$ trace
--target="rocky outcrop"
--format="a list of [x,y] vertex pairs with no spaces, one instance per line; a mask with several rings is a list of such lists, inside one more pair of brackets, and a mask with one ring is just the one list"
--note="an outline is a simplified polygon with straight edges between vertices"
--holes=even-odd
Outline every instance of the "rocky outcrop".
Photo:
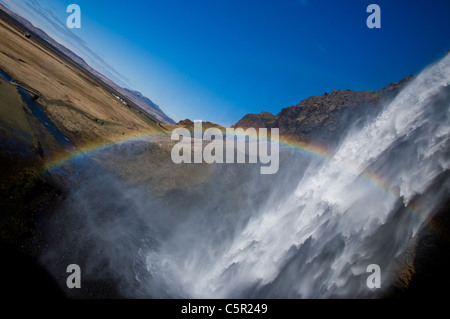
[[382,89],[377,91],[371,91],[357,92],[349,90],[334,90],[329,93],[310,97],[293,106],[284,108],[276,115],[266,112],[262,112],[259,114],[249,114],[245,116],[233,126],[246,128],[251,127],[260,128],[264,127],[269,128],[279,127],[281,135],[287,136],[303,140],[319,139],[322,142],[329,144],[334,142],[349,125],[379,111],[381,104],[395,97],[398,93],[415,76],[410,76],[400,81],[390,84]]
[[[189,119],[185,119],[178,122],[176,125],[179,126],[186,128],[191,131],[195,130],[194,129],[194,122]],[[217,124],[216,124],[209,122],[202,122],[202,129],[204,130],[210,128],[218,128],[222,131],[225,131],[225,128]]]

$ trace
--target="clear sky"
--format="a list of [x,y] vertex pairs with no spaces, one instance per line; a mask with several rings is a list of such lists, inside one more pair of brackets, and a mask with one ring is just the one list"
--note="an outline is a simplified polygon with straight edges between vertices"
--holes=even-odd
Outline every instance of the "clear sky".
[[[276,114],[284,107],[295,105],[304,98],[337,89],[368,90],[377,89],[423,69],[428,64],[443,56],[450,47],[450,1],[446,0],[199,0],[120,0],[0,0],[24,15],[32,15],[33,22],[84,57],[93,66],[103,71],[97,60],[86,57],[86,50],[77,49],[64,32],[52,30],[39,13],[26,9],[38,5],[44,13],[64,24],[69,14],[65,10],[70,3],[79,4],[82,15],[82,29],[71,29],[71,36],[81,39],[91,51],[95,53],[123,77],[121,83],[140,91],[160,106],[165,113],[177,121],[185,118],[206,120],[225,125],[235,124],[244,114],[268,111]],[[368,29],[366,8],[371,2],[381,6],[381,29]]]

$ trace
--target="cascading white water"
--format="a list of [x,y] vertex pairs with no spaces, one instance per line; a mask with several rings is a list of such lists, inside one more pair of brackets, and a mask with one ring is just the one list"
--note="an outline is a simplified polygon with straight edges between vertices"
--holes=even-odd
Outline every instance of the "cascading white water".
[[[171,276],[170,282],[179,282],[187,297],[244,297],[248,294],[256,296],[323,298],[336,296],[353,297],[369,295],[370,291],[365,285],[366,267],[372,263],[380,264],[383,270],[390,267],[394,257],[400,253],[422,220],[416,216],[410,217],[407,224],[400,223],[396,226],[406,228],[406,238],[385,238],[378,236],[379,240],[373,240],[398,205],[398,194],[403,200],[405,205],[416,195],[422,193],[438,175],[449,168],[450,158],[447,152],[450,129],[449,113],[450,107],[448,99],[439,100],[450,80],[450,55],[436,64],[426,69],[395,98],[376,119],[367,123],[364,127],[350,132],[332,158],[317,165],[311,165],[290,196],[282,202],[271,202],[252,215],[241,232],[232,238],[223,238],[225,244],[213,245],[182,242],[186,237],[177,235],[165,242],[159,252],[146,255],[149,272],[159,267],[164,268],[166,276]],[[428,202],[426,211],[404,210],[403,214],[426,216],[434,206]],[[379,249],[387,243],[394,246],[394,252],[384,252]],[[296,262],[297,268],[288,266],[298,253],[303,257]],[[376,175],[385,180],[383,185],[377,184]],[[181,232],[189,231],[188,223]]]
[[[42,259],[45,265],[79,263],[85,277],[116,281],[121,294],[131,297],[282,298],[370,297],[374,292],[366,286],[368,264],[379,264],[382,272],[382,288],[389,284],[389,276],[395,262],[426,217],[448,195],[449,181],[435,187],[436,178],[449,169],[450,101],[450,54],[422,72],[374,119],[368,119],[365,125],[351,128],[331,158],[304,159],[303,155],[281,148],[280,172],[274,176],[259,176],[259,168],[229,164],[216,167],[208,180],[189,189],[151,198],[142,185],[130,184],[98,167],[80,169],[80,187],[74,191],[60,215],[56,219],[55,226],[64,236]],[[125,166],[143,154],[158,154],[157,148],[144,152],[149,145],[144,142],[118,147],[117,151],[103,156],[121,157]],[[166,177],[175,180],[184,178],[182,174]],[[169,174],[174,170],[164,168],[162,162],[160,169]],[[414,199],[414,207],[405,208]],[[56,274],[61,272],[56,267],[52,272]]]

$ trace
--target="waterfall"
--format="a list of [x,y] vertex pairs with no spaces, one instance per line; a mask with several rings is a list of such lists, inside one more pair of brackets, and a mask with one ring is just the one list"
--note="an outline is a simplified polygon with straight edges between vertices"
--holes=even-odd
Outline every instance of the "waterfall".
[[[43,257],[43,263],[48,264],[60,257],[62,251],[72,251],[69,263],[78,262],[86,276],[116,281],[123,294],[130,297],[247,298],[361,298],[373,296],[374,290],[366,286],[368,264],[380,265],[382,287],[388,286],[397,259],[437,205],[448,196],[449,180],[440,178],[449,169],[450,99],[450,54],[425,69],[372,119],[367,119],[366,124],[348,128],[345,137],[332,155],[305,159],[303,154],[281,147],[280,172],[275,176],[261,176],[258,170],[231,163],[214,169],[212,175],[202,184],[160,197],[148,195],[141,184],[130,184],[97,168],[88,170],[55,222],[59,229],[63,229],[64,238]],[[120,147],[109,156],[123,156],[130,161],[136,160],[147,146],[142,142]],[[166,178],[184,178],[178,175]]]
[[[168,255],[167,267],[172,268],[190,297],[246,297],[249,292],[253,296],[320,298],[365,296],[371,293],[365,284],[366,268],[371,263],[379,264],[384,271],[388,271],[392,265],[393,260],[402,250],[439,199],[420,205],[427,208],[421,210],[410,208],[404,209],[399,216],[393,216],[399,208],[399,201],[406,206],[413,197],[424,192],[437,176],[449,168],[448,139],[450,133],[449,108],[450,55],[425,70],[396,97],[378,116],[363,127],[350,132],[332,157],[315,165],[310,165],[297,186],[283,202],[270,202],[253,214],[241,232],[231,239],[226,247],[220,247],[220,253],[209,253],[216,248],[202,245],[203,253],[196,252],[181,261],[171,254],[173,241],[164,246],[160,255],[149,254],[147,262],[161,264]],[[404,236],[396,236],[385,230],[387,222],[395,224],[395,231]],[[196,247],[184,247],[194,251]]]

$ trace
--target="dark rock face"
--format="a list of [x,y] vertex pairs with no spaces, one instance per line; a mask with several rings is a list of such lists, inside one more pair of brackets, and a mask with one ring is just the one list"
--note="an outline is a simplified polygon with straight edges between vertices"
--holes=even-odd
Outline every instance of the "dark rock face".
[[414,76],[409,76],[401,81],[391,84],[380,90],[374,91],[357,92],[349,90],[344,90],[332,91],[323,95],[310,97],[302,101],[298,104],[294,106],[283,108],[280,113],[276,115],[266,112],[259,114],[249,114],[243,117],[234,127],[241,127],[270,128],[279,127],[281,135],[287,136],[303,140],[319,140],[324,143],[328,144],[332,144],[350,124],[358,120],[360,121],[370,115],[376,114],[380,109],[381,104],[395,97],[406,84],[409,83]]
[[423,226],[410,245],[409,249],[404,253],[408,255],[408,260],[400,263],[400,272],[395,283],[381,294],[380,298],[395,299],[404,299],[439,300],[448,295],[448,288],[450,284],[450,278],[447,273],[450,267],[450,197],[439,207],[430,219],[427,225],[432,225],[432,228],[428,226]]

